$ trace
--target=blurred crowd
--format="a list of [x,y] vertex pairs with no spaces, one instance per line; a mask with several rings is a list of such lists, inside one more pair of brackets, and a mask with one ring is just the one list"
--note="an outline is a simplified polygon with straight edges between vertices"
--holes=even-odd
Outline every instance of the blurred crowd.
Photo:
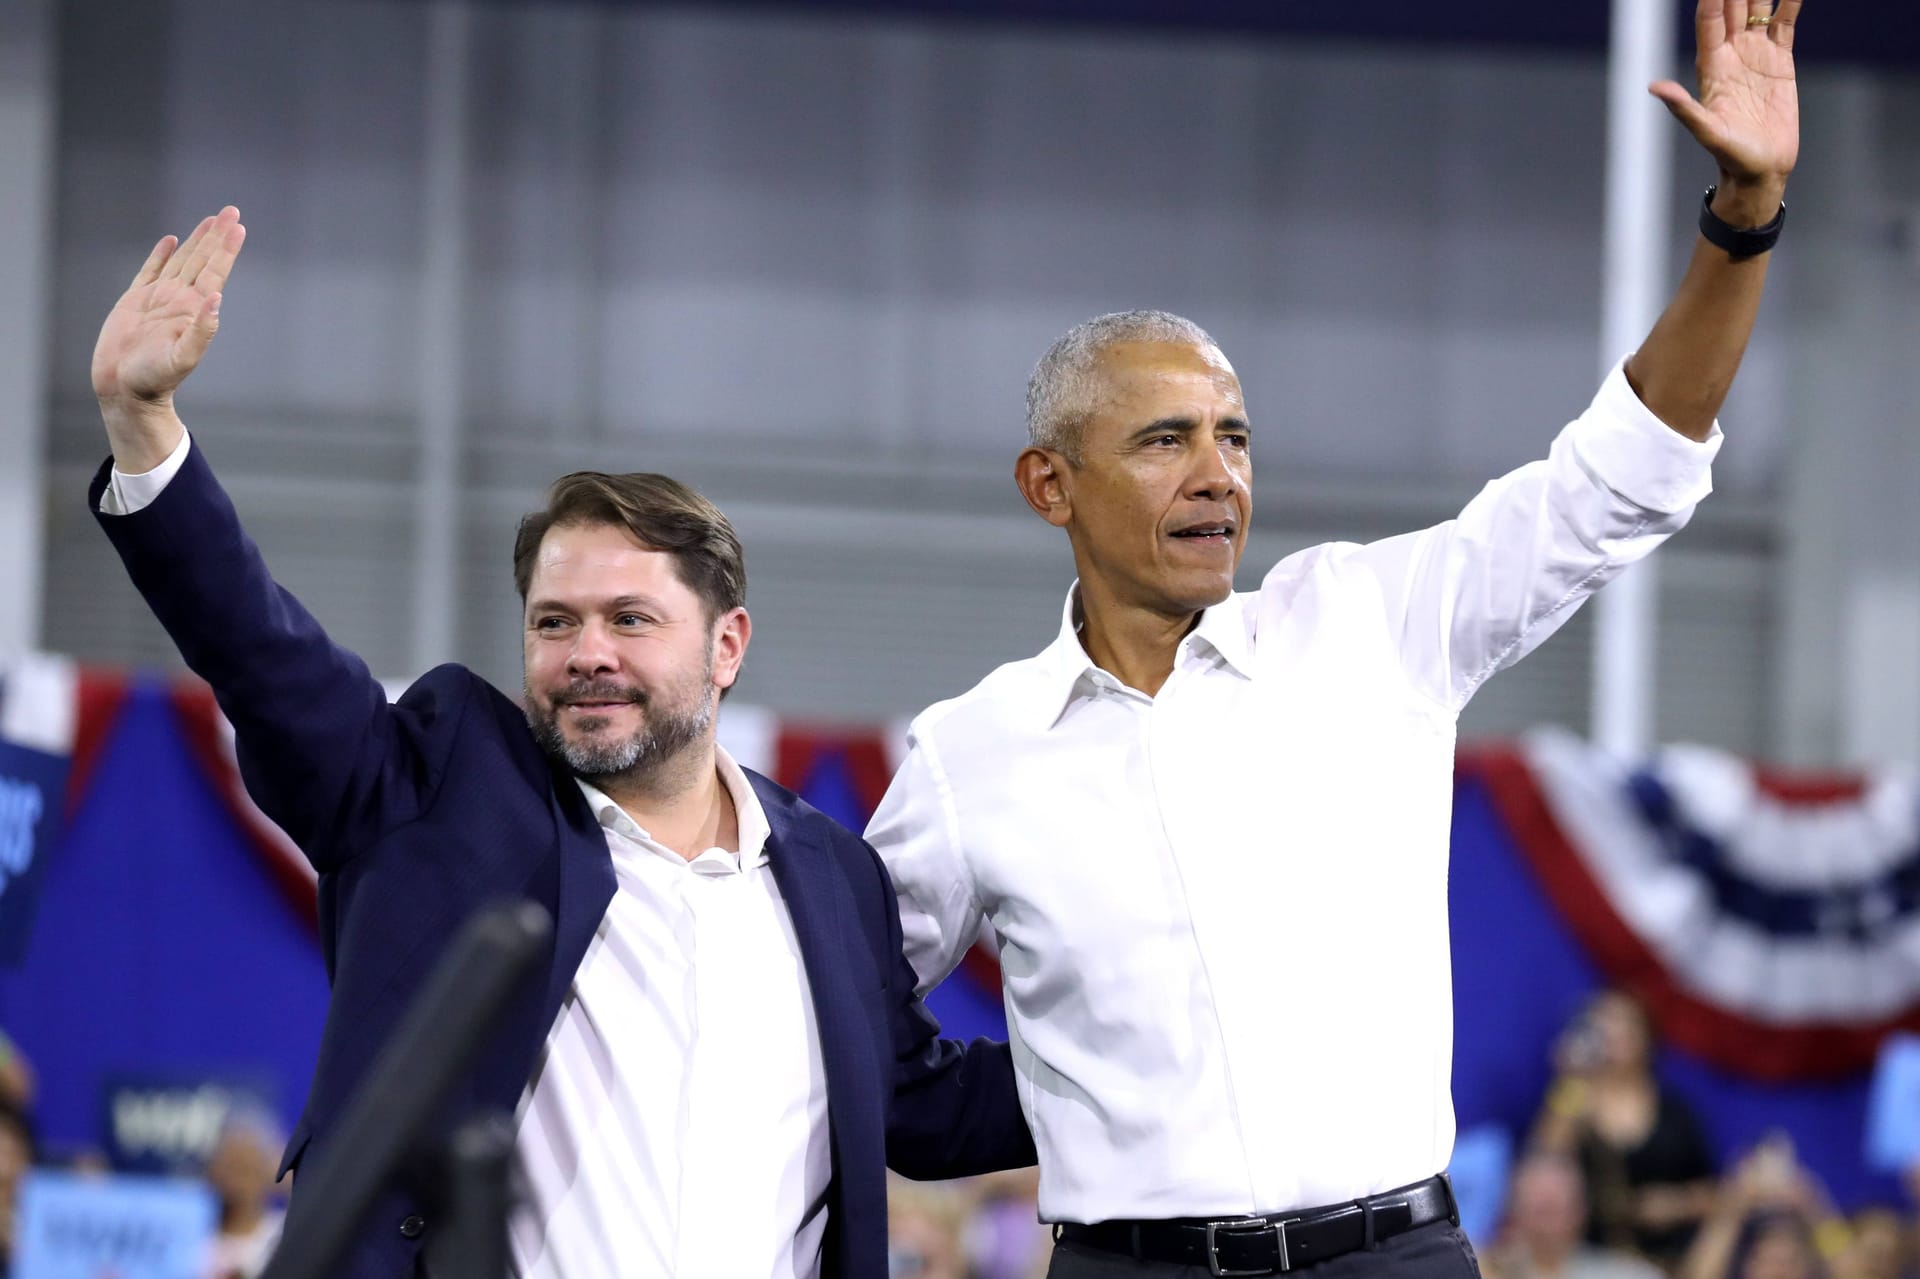
[[[1919,1174],[1909,1201],[1867,1206],[1848,1215],[1837,1212],[1784,1135],[1775,1135],[1723,1168],[1686,1098],[1660,1082],[1653,1069],[1655,1043],[1645,1013],[1631,997],[1611,991],[1599,994],[1561,1037],[1555,1051],[1555,1076],[1511,1169],[1500,1223],[1490,1238],[1476,1240],[1485,1279],[1920,1279],[1920,1221],[1912,1212],[1920,1194]],[[1051,1236],[1035,1223],[1033,1180],[1003,1178],[932,1186],[896,1185],[892,1202],[893,1274],[899,1279],[1027,1279],[1044,1274]]]
[[1499,1236],[1482,1249],[1482,1267],[1490,1279],[1842,1279],[1903,1279],[1914,1272],[1915,1228],[1911,1202],[1867,1206],[1848,1216],[1837,1211],[1813,1176],[1797,1162],[1790,1138],[1777,1133],[1721,1168],[1688,1100],[1656,1078],[1651,1026],[1642,1008],[1623,992],[1601,992],[1561,1038],[1556,1050],[1556,1075],[1512,1175]]
[[[1609,991],[1598,996],[1561,1038],[1556,1050],[1556,1074],[1513,1166],[1499,1228],[1478,1242],[1486,1279],[1920,1279],[1920,1229],[1912,1199],[1839,1213],[1780,1134],[1720,1167],[1687,1100],[1657,1079],[1649,1021],[1631,997]],[[1051,1233],[1036,1220],[1037,1172],[1029,1170],[955,1182],[919,1185],[896,1179],[890,1187],[890,1270],[895,1279],[1040,1279],[1050,1258]],[[218,1231],[208,1253],[204,1279],[254,1279],[264,1267],[280,1231],[285,1188],[273,1184],[283,1138],[268,1115],[238,1110],[229,1116],[200,1172],[217,1204]],[[10,1041],[0,1034],[0,1279],[10,1272],[17,1191],[23,1174],[41,1160],[31,1121],[35,1082],[31,1066]],[[51,1160],[64,1168],[105,1170],[105,1159],[82,1151]]]
[[[255,1279],[264,1268],[278,1239],[284,1208],[284,1188],[273,1181],[285,1139],[272,1117],[246,1107],[229,1112],[198,1174],[204,1180],[215,1204],[216,1228],[207,1251],[201,1279]],[[12,1274],[16,1234],[16,1211],[22,1179],[32,1167],[47,1167],[86,1174],[104,1174],[111,1170],[107,1158],[96,1149],[82,1148],[52,1153],[41,1150],[31,1119],[35,1081],[30,1065],[9,1038],[0,1032],[0,1279]]]

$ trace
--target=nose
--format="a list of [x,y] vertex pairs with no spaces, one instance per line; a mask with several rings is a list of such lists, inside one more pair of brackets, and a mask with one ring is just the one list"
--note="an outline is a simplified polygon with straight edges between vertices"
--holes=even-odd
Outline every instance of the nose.
[[1187,475],[1186,495],[1191,498],[1217,500],[1224,498],[1232,489],[1234,477],[1224,458],[1220,444],[1211,438],[1195,440],[1194,455]]
[[591,677],[617,668],[617,652],[605,628],[597,622],[589,621],[579,627],[573,646],[568,654],[567,667],[569,676],[574,678]]

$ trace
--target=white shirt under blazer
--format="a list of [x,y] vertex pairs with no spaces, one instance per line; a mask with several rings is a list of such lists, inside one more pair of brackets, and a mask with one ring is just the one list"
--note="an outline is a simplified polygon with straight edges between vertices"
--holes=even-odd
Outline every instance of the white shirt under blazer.
[[559,1013],[520,1106],[516,1146],[525,1185],[510,1222],[515,1273],[529,1279],[818,1279],[827,1220],[826,1190],[832,1175],[826,1077],[812,993],[790,915],[769,866],[767,817],[748,780],[724,749],[716,748],[716,767],[736,810],[739,852],[712,847],[689,861],[657,841],[602,791],[579,782],[606,835],[618,886]]
[[1455,1130],[1450,1091],[1452,1024],[1446,885],[1456,717],[1483,680],[1540,644],[1594,590],[1681,527],[1707,492],[1720,433],[1695,443],[1653,417],[1616,367],[1584,414],[1558,434],[1547,457],[1489,483],[1452,522],[1370,544],[1326,544],[1286,557],[1259,586],[1209,609],[1179,646],[1172,675],[1152,699],[1093,666],[1075,634],[1072,593],[1058,639],[1038,656],[1001,667],[964,695],[929,708],[912,722],[909,753],[866,835],[886,861],[900,893],[907,949],[924,990],[944,979],[987,923],[998,943],[1015,1066],[1041,1160],[1040,1215],[1065,1222],[1277,1212],[1352,1199],[1427,1177],[1448,1164]]

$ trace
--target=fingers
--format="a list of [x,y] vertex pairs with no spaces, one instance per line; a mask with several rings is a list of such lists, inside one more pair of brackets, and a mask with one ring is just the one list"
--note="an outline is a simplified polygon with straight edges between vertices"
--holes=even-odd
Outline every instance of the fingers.
[[244,243],[246,232],[245,226],[236,221],[222,233],[209,239],[214,246],[208,255],[205,263],[191,282],[200,291],[217,295],[224,287],[232,267]]
[[1723,9],[1725,36],[1729,39],[1735,38],[1747,29],[1747,20],[1751,12],[1750,0],[1724,0]]
[[1649,91],[1665,105],[1673,116],[1698,140],[1712,151],[1714,127],[1711,118],[1701,104],[1680,84],[1671,80],[1657,82],[1649,86]]
[[217,292],[208,296],[203,302],[193,321],[175,342],[173,364],[183,378],[198,365],[218,329],[221,295]]
[[198,249],[201,243],[214,224],[216,218],[208,217],[202,220],[168,260],[159,275],[164,278],[174,278],[179,276],[185,263]]
[[184,284],[195,285],[203,270],[216,258],[224,256],[226,265],[230,267],[232,255],[237,252],[237,245],[229,251],[227,242],[235,228],[239,225],[239,211],[232,206],[227,206],[211,221],[203,223],[188,246],[184,246],[179,255],[183,260],[178,279]]
[[1793,44],[1796,20],[1801,6],[1801,0],[1783,0],[1773,15],[1768,34],[1781,47],[1790,51]]
[[136,274],[130,285],[130,289],[139,288],[156,280],[162,269],[178,244],[177,238],[171,235],[162,237],[156,244],[145,262]]
[[1699,56],[1704,57],[1726,41],[1725,8],[1724,0],[1700,0],[1696,10],[1696,42]]

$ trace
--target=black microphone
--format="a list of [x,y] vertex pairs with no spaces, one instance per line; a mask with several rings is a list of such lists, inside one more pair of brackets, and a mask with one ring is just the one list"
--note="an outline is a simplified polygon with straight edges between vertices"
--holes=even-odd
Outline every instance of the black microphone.
[[[428,978],[369,1071],[313,1168],[299,1171],[302,1211],[293,1213],[262,1279],[327,1279],[359,1235],[369,1209],[396,1171],[413,1159],[420,1138],[506,1008],[545,953],[552,926],[547,911],[533,902],[524,902],[485,909],[466,924]],[[505,1222],[471,1220],[456,1202],[454,1227],[500,1234],[499,1244],[479,1246],[486,1256],[502,1250]],[[489,1214],[502,1214],[501,1195],[481,1195],[492,1202]],[[496,1159],[498,1177],[505,1177],[505,1163]]]

